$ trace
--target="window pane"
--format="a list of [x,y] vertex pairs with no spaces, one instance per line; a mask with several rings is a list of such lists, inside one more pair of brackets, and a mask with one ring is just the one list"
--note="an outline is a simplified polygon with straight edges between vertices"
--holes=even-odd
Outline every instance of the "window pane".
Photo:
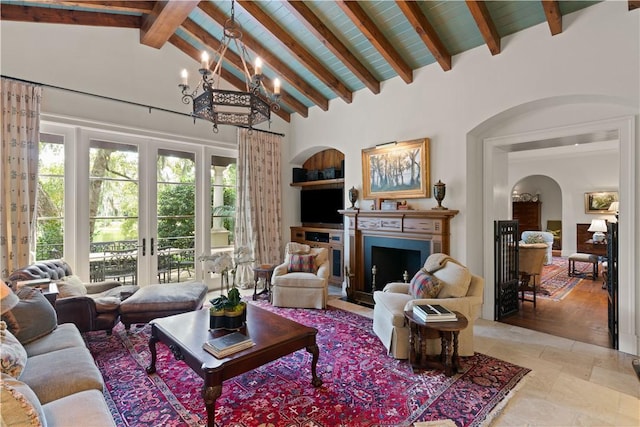
[[236,160],[232,158],[214,157],[212,158],[211,175],[211,198],[212,202],[211,211],[211,246],[212,248],[234,245],[235,210],[236,192]]
[[39,145],[39,163],[36,242],[36,260],[46,260],[64,257],[64,144],[61,136],[42,133],[40,137],[41,141]]

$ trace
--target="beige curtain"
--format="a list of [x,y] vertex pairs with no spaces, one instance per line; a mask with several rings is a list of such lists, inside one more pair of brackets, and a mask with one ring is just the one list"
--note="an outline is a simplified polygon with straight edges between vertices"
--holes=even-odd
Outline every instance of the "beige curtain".
[[41,87],[23,83],[14,80],[2,78],[1,85],[1,108],[0,177],[0,277],[6,277],[14,270],[34,261],[34,257],[30,255],[30,250],[35,247],[35,230],[37,185]]
[[[278,264],[282,262],[280,252],[282,244],[281,233],[281,167],[280,163],[282,136],[255,130],[251,132],[245,129],[238,129],[237,193],[236,210],[235,243],[236,248],[244,246],[252,248],[255,264]],[[252,282],[253,278],[251,267],[245,265],[238,269],[236,278],[237,282],[244,285]]]

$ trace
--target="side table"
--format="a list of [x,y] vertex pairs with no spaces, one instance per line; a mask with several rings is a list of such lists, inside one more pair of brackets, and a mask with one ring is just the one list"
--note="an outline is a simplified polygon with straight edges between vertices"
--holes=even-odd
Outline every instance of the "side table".
[[[264,264],[253,268],[254,274],[254,289],[253,300],[256,300],[258,295],[266,294],[270,296],[270,292],[271,282],[272,275],[276,265]],[[264,278],[264,289],[259,293],[257,293],[257,287],[259,278]]]
[[[468,326],[468,321],[464,315],[458,312],[454,312],[458,318],[453,321],[425,322],[413,315],[413,311],[405,311],[404,315],[409,325],[410,330],[409,341],[410,350],[409,359],[414,371],[423,369],[434,368],[444,370],[446,376],[451,376],[459,371],[460,365],[458,350],[458,336],[460,331]],[[440,355],[432,356],[428,356],[426,352],[427,339],[437,339],[438,337],[441,341],[441,351]]]

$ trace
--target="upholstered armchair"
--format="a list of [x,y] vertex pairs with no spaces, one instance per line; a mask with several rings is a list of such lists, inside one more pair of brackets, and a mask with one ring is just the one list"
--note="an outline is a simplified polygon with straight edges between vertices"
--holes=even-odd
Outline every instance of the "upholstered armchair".
[[329,269],[328,250],[324,248],[312,248],[308,245],[291,242],[286,244],[285,255],[285,262],[275,267],[271,281],[272,305],[280,307],[308,308],[325,309],[327,304],[328,294],[328,285]]
[[543,243],[547,245],[547,250],[545,254],[544,263],[546,266],[552,263],[553,256],[552,253],[552,249],[554,241],[554,237],[553,233],[549,232],[537,231],[524,231],[521,235],[521,243],[532,244],[539,243]]
[[[404,317],[404,310],[412,310],[414,305],[431,304],[439,304],[453,311],[458,311],[468,319],[468,326],[459,333],[459,355],[464,356],[470,356],[474,355],[473,336],[474,321],[479,317],[483,299],[484,279],[469,272],[468,268],[461,265],[451,258],[446,261],[443,266],[430,273],[442,287],[437,292],[436,297],[426,298],[416,298],[412,293],[416,279],[420,274],[425,275],[434,268],[429,263],[437,258],[443,259],[443,254],[433,254],[425,260],[425,265],[414,277],[411,283],[405,283],[395,282],[387,284],[382,291],[375,291],[373,297],[375,303],[373,321],[373,329],[387,349],[390,355],[397,359],[406,359],[409,355],[409,329]],[[439,354],[441,350],[439,339],[428,340],[427,347],[427,354]]]
[[[520,244],[518,253],[519,265],[519,285],[518,289],[521,301],[526,301],[533,302],[534,308],[536,305],[536,296],[539,291],[541,276],[545,258],[547,254],[547,244],[543,243],[535,243],[531,244]],[[532,299],[526,299],[525,294],[527,291],[533,294]]]
[[109,335],[120,318],[119,308],[121,300],[129,296],[138,290],[138,286],[130,285],[123,286],[121,282],[112,280],[92,283],[83,283],[77,276],[73,275],[71,268],[64,260],[54,260],[35,263],[15,271],[6,279],[15,288],[15,282],[36,279],[49,279],[57,284],[59,293],[55,302],[58,324],[71,323],[75,324],[81,332],[100,330],[105,330]]

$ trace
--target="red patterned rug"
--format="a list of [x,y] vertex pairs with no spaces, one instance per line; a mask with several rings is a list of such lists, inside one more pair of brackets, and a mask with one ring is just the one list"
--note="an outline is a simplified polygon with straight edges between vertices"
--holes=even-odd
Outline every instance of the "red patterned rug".
[[[279,314],[319,330],[317,338],[320,351],[318,372],[324,383],[318,389],[310,385],[310,354],[302,350],[225,382],[222,395],[216,402],[216,425],[237,427],[252,426],[411,426],[414,422],[451,419],[459,426],[480,426],[490,421],[510,397],[516,386],[530,370],[478,353],[462,360],[462,372],[449,378],[438,371],[425,371],[415,375],[407,362],[392,359],[373,332],[371,319],[331,307],[326,310],[286,309],[273,308],[267,302],[256,303]],[[90,349],[106,382],[105,394],[117,426],[197,426],[206,424],[206,414],[200,392],[203,381],[182,362],[175,360],[166,346],[158,344],[157,374],[147,375],[145,369],[150,360],[148,345],[150,327],[134,328],[127,333],[120,323],[111,337],[100,331],[85,334]]]
[[584,280],[582,276],[586,273],[591,273],[592,269],[592,264],[588,263],[576,263],[576,269],[580,276],[576,277],[568,277],[568,258],[564,257],[553,257],[552,264],[544,265],[541,278],[541,286],[542,292],[537,294],[537,298],[541,298],[559,301],[563,299],[579,284],[581,280]]

